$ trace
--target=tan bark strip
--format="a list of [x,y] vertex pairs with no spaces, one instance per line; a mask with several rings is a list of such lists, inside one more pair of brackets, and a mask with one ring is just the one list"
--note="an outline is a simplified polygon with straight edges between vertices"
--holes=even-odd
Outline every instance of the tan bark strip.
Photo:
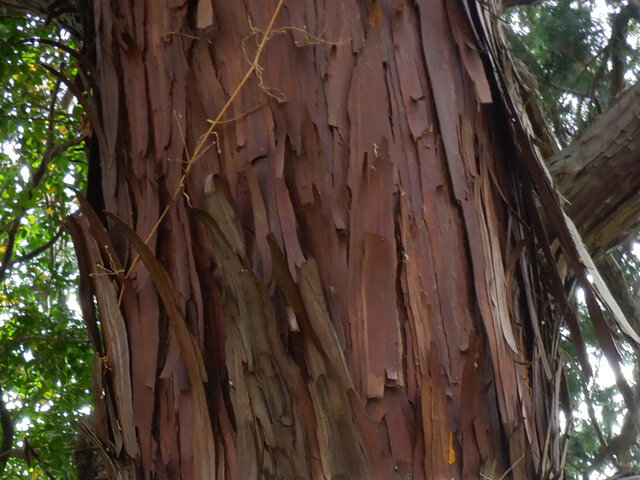
[[69,232],[73,241],[78,265],[79,275],[79,280],[78,297],[83,319],[89,335],[94,350],[101,358],[104,354],[103,349],[103,343],[98,326],[98,320],[96,314],[96,307],[92,299],[92,290],[90,276],[92,269],[86,243],[83,237],[82,230],[77,220],[73,215],[66,219],[65,225]]
[[112,423],[112,428],[116,441],[117,454],[123,444],[126,453],[132,458],[137,458],[138,452],[133,417],[132,394],[129,347],[127,330],[118,303],[118,295],[115,286],[110,278],[113,271],[113,264],[107,263],[101,258],[97,244],[89,232],[88,221],[82,217],[76,217],[77,224],[83,233],[84,240],[88,257],[92,288],[97,300],[105,348],[104,367],[112,371],[111,377],[113,384],[113,391],[118,415],[111,417],[112,422],[118,422],[117,426]]
[[158,327],[156,322],[149,325],[142,325],[142,311],[145,315],[152,316],[158,313],[157,294],[150,282],[143,282],[141,278],[137,279],[140,285],[137,300],[135,297],[131,280],[124,278],[124,270],[106,229],[89,203],[83,196],[77,195],[82,213],[88,221],[91,233],[98,243],[103,257],[108,260],[113,270],[113,276],[120,281],[120,295],[123,300],[121,305],[125,316],[132,319],[128,324],[129,344],[134,345],[143,344],[144,348],[134,349],[131,353],[131,366],[133,409],[134,420],[136,424],[140,453],[144,461],[151,462],[152,454],[152,426],[154,410],[148,406],[153,404],[158,354]]
[[192,393],[191,405],[195,410],[193,415],[200,420],[193,425],[194,434],[193,447],[193,455],[191,459],[184,459],[193,461],[193,473],[196,478],[216,478],[215,459],[215,444],[212,434],[211,422],[203,382],[207,382],[207,374],[199,347],[191,334],[183,317],[170,279],[164,267],[150,251],[143,241],[133,230],[114,215],[109,215],[119,228],[123,230],[137,251],[144,264],[149,271],[167,312],[178,341],[182,358],[185,363]]
[[310,325],[318,341],[318,346],[326,357],[335,374],[341,378],[343,387],[348,390],[353,389],[353,382],[346,363],[345,357],[330,319],[323,293],[317,264],[314,259],[309,259],[300,269],[300,295],[307,313]]
[[[518,92],[519,84],[505,82],[505,76],[498,73],[506,71],[512,74],[514,68],[509,57],[492,47],[496,38],[496,33],[484,25],[482,33],[492,58],[496,65],[496,81],[505,88],[504,104],[506,109],[514,115],[516,121],[508,122],[517,145],[518,151],[526,170],[526,178],[531,180],[539,196],[546,218],[554,230],[572,268],[585,291],[590,318],[594,325],[600,345],[606,353],[616,376],[616,382],[630,411],[636,427],[640,430],[640,410],[634,399],[631,389],[621,373],[619,363],[621,359],[596,298],[596,292],[607,309],[620,325],[629,325],[619,307],[598,275],[593,276],[594,281],[593,286],[587,279],[587,265],[590,269],[594,264],[583,245],[582,240],[570,219],[564,214],[559,197],[553,186],[549,173],[544,164],[539,151],[533,141],[534,137]],[[479,18],[485,18],[486,13],[478,11]],[[631,337],[637,342],[637,334]]]

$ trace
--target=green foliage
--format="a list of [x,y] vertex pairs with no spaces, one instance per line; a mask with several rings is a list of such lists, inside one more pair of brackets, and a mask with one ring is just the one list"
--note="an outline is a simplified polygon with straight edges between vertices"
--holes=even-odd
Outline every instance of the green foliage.
[[[548,122],[561,146],[565,146],[592,120],[602,112],[620,90],[637,80],[640,73],[640,50],[632,47],[640,45],[638,21],[634,16],[637,12],[625,2],[597,0],[576,1],[547,1],[510,10],[505,15],[505,19],[512,27],[508,35],[513,51],[536,77],[538,81],[538,88]],[[616,68],[622,68],[622,84],[617,84]]]
[[[640,75],[640,3],[634,0],[589,0],[575,1],[550,0],[511,9],[504,15],[511,28],[508,36],[514,53],[536,78],[542,107],[548,124],[561,148],[580,135],[593,119],[603,111],[620,92],[637,81]],[[567,357],[567,384],[574,408],[573,417],[568,420],[570,434],[567,461],[567,478],[604,479],[617,472],[640,471],[640,445],[630,422],[623,400],[615,385],[614,376],[602,352],[597,346],[596,336],[583,304],[577,303],[581,326],[595,372],[591,380],[586,382],[577,363],[573,345],[567,340],[562,345]],[[611,254],[620,266],[631,299],[640,299],[640,262],[629,245],[620,247]],[[624,335],[619,333],[621,352],[627,363],[625,374],[631,384],[638,375],[640,360],[636,351],[623,341]]]
[[69,238],[62,228],[62,221],[74,206],[74,188],[81,188],[87,170],[78,127],[81,112],[63,82],[42,65],[47,65],[71,80],[76,74],[71,56],[60,48],[30,39],[43,38],[74,44],[66,33],[40,20],[16,17],[0,11],[0,82],[4,86],[0,102],[0,219],[0,346],[2,399],[14,424],[14,449],[20,455],[10,457],[1,478],[74,478],[73,453],[77,428],[75,421],[89,403],[91,349],[74,302],[77,276],[75,258]]
[[[26,452],[28,459],[11,456],[1,478],[74,478],[72,460],[77,428],[74,422],[89,403],[91,349],[73,299],[77,275],[74,255],[67,235],[61,228],[62,219],[74,208],[72,188],[80,189],[87,170],[77,127],[83,114],[64,84],[43,65],[47,65],[71,80],[76,74],[73,57],[54,45],[26,39],[43,38],[62,42],[73,49],[74,43],[67,33],[36,19],[17,17],[0,10],[0,82],[4,88],[0,97],[0,296],[0,374],[1,398],[15,426],[14,448]],[[626,84],[633,83],[640,74],[639,26],[633,10],[626,1],[583,0],[577,1],[556,0],[510,9],[504,18],[514,29],[509,35],[513,51],[536,77],[546,118],[561,146],[568,145]],[[617,436],[626,420],[623,404],[611,382],[595,381],[586,384],[577,365],[572,364],[572,344],[567,341],[564,346],[568,359],[568,389],[576,407],[571,424],[570,449],[567,464],[569,478],[577,478],[590,468],[604,444]],[[640,263],[627,249],[615,253],[634,297],[640,298]],[[640,450],[636,441],[627,451],[628,456],[614,455],[603,462],[594,472],[613,472],[624,467],[639,468]],[[587,344],[596,345],[595,335],[583,311],[583,325]],[[600,372],[606,369],[606,361],[594,346],[589,351]],[[639,363],[634,352],[623,351],[631,366]],[[622,67],[622,86],[617,72]],[[606,12],[594,8],[605,4]],[[594,378],[607,378],[597,372]]]

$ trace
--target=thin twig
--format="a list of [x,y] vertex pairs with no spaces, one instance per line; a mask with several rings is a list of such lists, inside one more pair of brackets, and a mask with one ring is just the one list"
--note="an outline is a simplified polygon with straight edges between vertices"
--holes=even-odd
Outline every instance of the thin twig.
[[[54,127],[55,107],[59,90],[62,80],[58,78],[53,89],[52,96],[49,107],[48,118],[48,126],[47,137],[44,154],[38,166],[29,183],[29,199],[33,198],[35,189],[46,176],[48,163],[60,152],[54,143]],[[3,281],[8,269],[11,257],[13,253],[16,238],[20,225],[21,220],[28,210],[27,206],[23,206],[13,220],[8,234],[8,238],[0,269],[0,282]]]
[[[273,26],[277,16],[283,4],[284,0],[279,0],[266,29],[249,68],[213,121],[209,121],[210,125],[206,131],[200,138],[191,156],[186,152],[188,161],[177,187],[173,193],[171,199],[163,210],[158,219],[144,241],[146,245],[156,232],[162,222],[168,213],[174,201],[180,194],[183,188],[187,178],[194,164],[203,154],[208,148],[206,144],[207,138],[212,134],[226,112],[238,95],[242,88],[254,72],[258,69],[260,57],[265,46],[273,31]],[[139,258],[137,254],[128,269],[125,277],[129,277]],[[120,302],[122,298],[122,290],[119,298]]]
[[52,343],[58,342],[61,343],[74,343],[78,345],[90,345],[90,341],[83,338],[63,337],[47,335],[26,335],[13,338],[8,341],[0,352],[0,358],[4,358],[18,345],[23,345],[28,342],[32,342],[36,341]]

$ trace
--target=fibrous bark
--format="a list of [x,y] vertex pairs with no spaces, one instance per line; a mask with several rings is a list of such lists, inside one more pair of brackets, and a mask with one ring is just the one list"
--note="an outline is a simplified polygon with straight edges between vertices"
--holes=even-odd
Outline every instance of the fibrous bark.
[[[560,316],[566,316],[578,349],[586,357],[548,246],[557,235],[574,265],[582,261],[541,168],[523,118],[531,113],[507,100],[518,97],[505,84],[499,37],[486,36],[498,10],[462,2],[288,2],[277,18],[254,77],[239,93],[204,154],[193,160],[206,132],[248,69],[276,3],[263,2],[168,1],[128,3],[103,0],[82,12],[86,51],[93,95],[87,112],[95,128],[88,202],[69,223],[77,246],[82,279],[82,306],[97,352],[94,368],[95,437],[122,464],[121,476],[133,478],[390,478],[498,478],[507,472],[515,478],[547,478],[561,473],[564,449],[558,423],[562,373],[556,348]],[[587,225],[589,217],[575,219],[588,241],[602,251],[630,226],[629,204],[617,199],[614,210],[624,217],[617,227]],[[44,2],[24,3],[23,7],[76,19]],[[551,162],[562,175],[573,160],[568,149],[562,161]],[[602,148],[586,138],[587,151],[602,152]],[[636,192],[638,187],[627,182],[617,192]],[[632,117],[616,117],[624,132]],[[567,193],[577,206],[581,191]],[[579,213],[595,207],[586,203],[575,207]],[[600,328],[600,341],[608,342],[608,330]],[[593,163],[592,171],[611,171]]]
[[[552,478],[562,471],[563,451],[559,423],[562,370],[556,348],[561,317],[572,318],[549,245],[556,234],[587,286],[583,260],[517,112],[504,110],[501,96],[510,94],[492,73],[502,67],[492,30],[497,13],[475,4],[438,0],[416,2],[290,1],[278,12],[275,1],[95,1],[85,44],[96,47],[90,116],[96,133],[89,188],[92,197],[69,222],[78,253],[84,295],[81,304],[97,350],[94,372],[96,436],[124,466],[122,475],[132,478],[501,478]],[[232,95],[231,108],[212,136],[202,137]],[[254,58],[259,63],[254,76],[233,96]],[[574,317],[570,327],[579,352],[586,358]]]

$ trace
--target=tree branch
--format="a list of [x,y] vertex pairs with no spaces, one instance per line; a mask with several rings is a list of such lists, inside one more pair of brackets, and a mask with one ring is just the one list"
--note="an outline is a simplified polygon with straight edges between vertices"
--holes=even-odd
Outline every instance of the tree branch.
[[[34,191],[42,181],[46,178],[47,172],[47,167],[52,160],[67,149],[78,144],[83,141],[83,137],[74,138],[66,142],[56,144],[54,132],[55,107],[58,97],[60,86],[63,81],[59,77],[54,86],[49,108],[48,115],[48,125],[47,138],[44,152],[41,160],[27,187],[28,195],[30,199],[35,195]],[[11,262],[11,258],[14,250],[16,237],[19,229],[21,220],[28,210],[27,205],[21,207],[12,221],[8,229],[8,236],[5,250],[0,267],[0,282],[3,281],[10,266],[18,260]]]
[[613,99],[624,87],[624,75],[626,63],[626,56],[630,49],[627,40],[629,29],[629,21],[633,18],[640,22],[640,5],[637,0],[629,0],[629,3],[621,9],[619,13],[614,18],[612,24],[612,33],[609,43],[607,47],[611,54],[611,60],[612,64],[610,94]]
[[27,335],[25,336],[21,336],[10,339],[7,344],[5,344],[0,352],[0,358],[4,358],[16,345],[31,341],[40,341],[52,343],[54,342],[67,343],[75,343],[79,345],[89,345],[91,344],[90,340],[77,338],[41,335]]
[[638,231],[640,223],[640,174],[638,167],[640,160],[640,82],[624,94],[606,111],[595,120],[589,128],[568,147],[548,160],[548,167],[559,190],[569,203],[567,209],[588,247],[597,258]]
[[28,440],[26,437],[24,440],[24,444],[25,458],[35,458],[40,466],[44,474],[51,480],[55,480],[55,478],[48,470],[47,466],[38,453]]
[[16,258],[9,263],[8,267],[12,267],[16,264],[21,263],[36,257],[47,250],[52,247],[55,243],[61,236],[63,232],[63,227],[59,227],[59,228],[51,239],[41,246],[36,248],[30,252]]
[[11,11],[25,13],[45,19],[48,22],[54,22],[66,29],[77,37],[81,38],[82,26],[76,17],[78,12],[76,2],[69,0],[2,0],[2,6]]
[[13,444],[14,434],[14,429],[12,420],[3,399],[2,388],[0,385],[0,424],[2,427],[2,441],[0,445],[0,476],[2,475],[6,467],[7,462],[10,456],[11,449]]
[[517,6],[526,5],[531,5],[537,3],[538,3],[542,0],[503,0],[503,5],[505,8],[509,8]]

